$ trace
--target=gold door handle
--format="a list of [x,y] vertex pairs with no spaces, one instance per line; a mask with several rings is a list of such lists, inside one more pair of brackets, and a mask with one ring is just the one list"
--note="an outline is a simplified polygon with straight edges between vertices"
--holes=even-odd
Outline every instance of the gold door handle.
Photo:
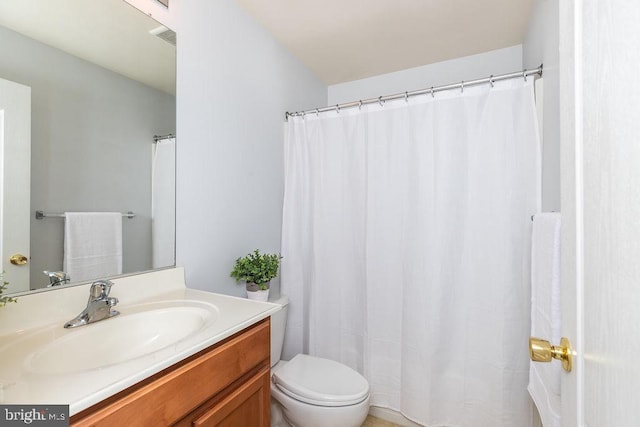
[[28,263],[28,258],[25,256],[21,254],[15,254],[10,257],[10,260],[11,264],[20,266]]
[[572,351],[570,343],[567,338],[563,337],[559,346],[550,345],[549,341],[534,337],[530,337],[529,342],[530,359],[536,362],[549,362],[554,358],[562,361],[563,369],[568,372],[571,372],[572,368]]

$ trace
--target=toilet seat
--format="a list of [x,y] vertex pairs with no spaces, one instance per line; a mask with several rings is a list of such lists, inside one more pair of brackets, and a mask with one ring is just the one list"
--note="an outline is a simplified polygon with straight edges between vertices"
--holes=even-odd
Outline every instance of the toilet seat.
[[336,407],[354,405],[364,401],[369,395],[369,385],[365,378],[354,370],[336,361],[307,355],[299,354],[289,361],[286,365],[274,372],[272,379],[275,385],[284,393],[292,398],[302,402],[318,406]]

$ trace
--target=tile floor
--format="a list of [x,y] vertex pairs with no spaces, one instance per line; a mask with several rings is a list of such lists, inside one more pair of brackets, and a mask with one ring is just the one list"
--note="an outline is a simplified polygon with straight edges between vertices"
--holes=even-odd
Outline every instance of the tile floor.
[[374,417],[370,415],[369,415],[365,421],[362,425],[362,427],[400,427],[398,425],[382,419]]

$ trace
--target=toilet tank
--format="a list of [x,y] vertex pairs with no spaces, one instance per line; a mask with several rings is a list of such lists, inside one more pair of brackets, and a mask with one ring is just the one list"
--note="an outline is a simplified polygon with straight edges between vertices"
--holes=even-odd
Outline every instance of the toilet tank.
[[283,306],[281,310],[271,315],[271,365],[272,367],[280,361],[283,346],[289,301],[287,296],[282,295],[279,299],[268,302]]

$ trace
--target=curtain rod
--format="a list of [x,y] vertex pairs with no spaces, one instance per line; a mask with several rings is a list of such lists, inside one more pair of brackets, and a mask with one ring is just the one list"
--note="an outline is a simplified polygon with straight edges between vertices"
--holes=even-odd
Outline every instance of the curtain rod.
[[303,116],[310,114],[331,111],[335,111],[339,113],[341,109],[346,108],[360,107],[363,105],[378,103],[382,104],[386,101],[398,99],[406,99],[409,97],[427,94],[433,95],[437,92],[455,89],[460,89],[463,91],[465,87],[474,86],[489,83],[493,86],[496,81],[506,80],[516,78],[522,78],[526,81],[527,76],[535,75],[542,76],[543,68],[542,63],[538,68],[530,70],[525,69],[521,71],[498,75],[492,75],[486,78],[460,82],[418,90],[372,98],[364,100],[355,101],[319,108],[291,113],[285,112],[285,121],[290,117]]
[[164,140],[174,138],[176,137],[175,134],[168,134],[163,136],[155,135],[154,135],[153,139],[154,143]]

